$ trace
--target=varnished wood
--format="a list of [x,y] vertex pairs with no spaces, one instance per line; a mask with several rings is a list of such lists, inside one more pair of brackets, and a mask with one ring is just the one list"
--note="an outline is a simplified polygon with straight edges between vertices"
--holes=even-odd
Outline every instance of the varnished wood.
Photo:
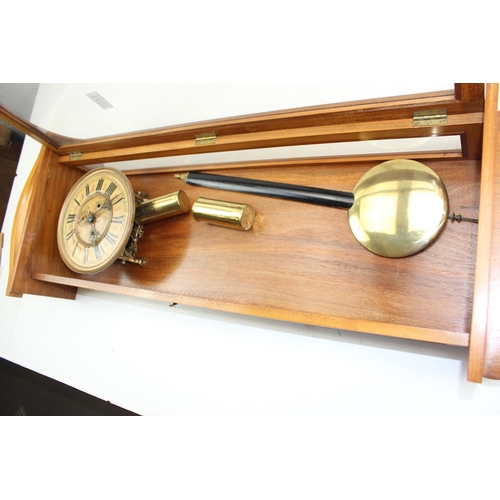
[[29,249],[31,245],[29,234],[27,234],[27,227],[29,215],[32,213],[31,204],[34,194],[35,187],[39,174],[41,160],[45,156],[46,152],[43,148],[37,159],[23,188],[16,210],[13,223],[10,248],[9,279],[7,287],[7,295],[15,297],[22,297],[25,287],[25,283],[30,279],[26,267]]
[[[65,154],[75,149],[79,149],[83,152],[92,152],[119,149],[125,146],[139,146],[191,139],[197,134],[214,132],[218,135],[240,135],[249,132],[262,132],[298,128],[303,128],[333,124],[373,121],[384,119],[411,118],[413,110],[425,108],[429,109],[445,105],[456,106],[458,102],[453,91],[443,91],[430,93],[338,103],[325,105],[302,107],[276,111],[257,113],[212,120],[182,124],[154,129],[84,140],[76,140],[61,147],[60,154]],[[482,111],[480,107],[467,104],[465,108],[459,103],[461,113]]]
[[469,333],[448,331],[387,323],[334,317],[329,315],[273,308],[257,304],[243,304],[235,302],[225,301],[222,305],[217,299],[213,299],[209,296],[181,295],[145,288],[135,289],[125,286],[105,283],[76,278],[65,278],[60,276],[38,273],[34,273],[32,278],[44,281],[66,285],[75,285],[81,288],[169,302],[213,309],[285,321],[321,326],[330,328],[371,333],[386,336],[466,347],[469,342]]
[[[372,254],[359,245],[350,231],[345,211],[247,195],[187,186],[171,173],[130,176],[134,188],[153,197],[183,188],[192,202],[199,196],[251,204],[258,213],[251,231],[243,232],[196,222],[190,214],[147,226],[145,236],[139,241],[139,254],[149,260],[146,268],[117,264],[94,276],[75,276],[77,285],[91,288],[111,286],[131,294],[249,314],[346,329],[416,338],[467,346],[470,329],[476,236],[476,224],[450,223],[438,240],[424,252],[407,259],[386,259]],[[337,164],[335,169],[306,166],[228,170],[223,173],[279,182],[286,182],[350,191],[364,172],[374,166],[373,162]],[[477,214],[479,167],[478,162],[438,160],[426,163],[441,175],[449,191],[452,210],[474,218]],[[33,277],[59,283],[71,283],[70,277],[36,271]]]
[[[461,135],[462,153],[465,158],[481,158],[482,150],[482,127],[471,127]],[[485,88],[484,84],[477,84],[472,83],[468,84],[455,84],[455,98],[462,103],[474,103],[483,108],[485,97]]]
[[[43,143],[46,147],[59,154],[61,163],[73,166],[91,165],[97,163],[176,155],[295,145],[350,141],[422,137],[456,134],[461,136],[464,157],[472,159],[480,158],[481,149],[474,146],[481,142],[483,102],[480,95],[484,84],[458,84],[454,90],[412,95],[292,109],[168,127],[86,140],[73,139],[48,132],[11,114],[8,110],[0,107],[0,115],[19,129]],[[448,124],[429,127],[413,127],[413,115],[415,111],[436,109],[444,106],[448,114]],[[215,133],[218,137],[215,145],[196,145],[195,136],[204,133]],[[69,157],[74,150],[82,152],[82,157],[76,160]]]
[[[445,91],[300,108],[181,125],[85,140],[75,139],[45,131],[33,124],[17,117],[4,108],[0,108],[0,117],[62,156],[61,161],[69,164],[69,153],[78,149],[84,156],[72,165],[87,165],[104,161],[114,161],[144,157],[155,157],[171,154],[179,154],[186,148],[184,154],[200,152],[230,151],[235,149],[234,139],[249,134],[268,133],[303,128],[308,139],[303,144],[316,144],[321,140],[313,140],[307,129],[316,128],[319,136],[328,141],[320,127],[339,125],[350,125],[354,135],[340,135],[335,140],[332,135],[337,135],[334,128],[328,135],[331,141],[377,139],[407,137],[423,137],[432,135],[456,133],[461,135],[467,158],[479,158],[480,153],[473,146],[481,131],[484,84],[456,84],[455,89]],[[415,111],[435,109],[443,106],[456,125],[435,127],[420,127],[411,134],[406,131],[393,130],[392,134],[376,133],[378,122],[402,120],[411,120]],[[212,147],[199,147],[191,150],[195,135],[214,131],[218,137],[234,138],[221,146],[220,142]],[[369,136],[364,136],[363,127],[356,133],[355,124],[373,124],[367,132]],[[248,140],[242,142],[241,148],[251,147]],[[468,123],[465,127],[456,127],[457,122]],[[261,146],[255,145],[252,147],[271,147],[265,141]],[[457,121],[457,115],[463,115],[463,119]],[[292,144],[300,144],[295,137]],[[470,117],[480,117],[471,122]]]
[[70,187],[81,174],[72,169],[64,169],[58,163],[56,154],[43,147],[21,195],[14,220],[11,242],[10,265],[7,294],[16,297],[20,297],[25,293],[63,298],[74,298],[76,293],[76,287],[42,282],[31,278],[32,269],[69,276],[68,272],[61,260],[57,249],[56,232],[58,216],[65,196]]
[[[455,90],[391,97],[282,110],[179,125],[150,130],[79,141],[61,146],[60,151],[62,155],[79,148],[83,153],[118,149],[131,146],[135,147],[168,142],[176,142],[193,139],[196,134],[214,132],[219,136],[233,136],[247,133],[267,132],[271,131],[357,123],[378,122],[386,120],[411,119],[415,111],[427,110],[445,107],[449,115],[482,113],[484,100],[472,99],[457,99],[457,96],[477,94],[477,86],[484,88],[484,84],[458,84]],[[476,87],[475,92],[469,89],[470,85]]]
[[492,242],[491,250],[490,271],[488,317],[487,333],[485,347],[485,357],[483,373],[485,377],[493,379],[500,380],[500,111],[497,115],[496,145],[495,158],[495,165],[493,199]]
[[477,256],[475,278],[473,316],[471,330],[471,339],[469,355],[468,380],[476,382],[480,382],[483,376],[486,337],[488,317],[489,293],[493,216],[493,196],[494,190],[497,128],[498,84],[489,84],[487,90],[484,130],[483,154],[481,170],[480,205],[478,231]]
[[463,115],[452,115],[448,117],[447,124],[438,126],[414,127],[413,118],[372,122],[334,124],[310,127],[257,132],[247,132],[243,134],[218,136],[216,144],[202,145],[197,145],[194,134],[191,138],[177,141],[136,146],[132,145],[112,150],[83,153],[80,158],[72,160],[69,155],[62,155],[59,160],[61,164],[78,166],[99,163],[203,153],[255,149],[286,146],[348,142],[352,141],[426,137],[444,134],[459,135],[473,131],[482,124],[483,116],[482,112]]
[[[457,99],[454,91],[436,93],[378,99],[257,114],[169,127],[147,131],[76,142],[60,146],[61,163],[76,166],[107,162],[177,155],[239,150],[244,149],[349,141],[405,138],[455,134],[460,135],[468,158],[480,158],[480,149],[473,148],[474,140],[481,137],[483,102],[471,99],[462,102]],[[436,109],[436,107],[446,107],[448,115],[447,125],[427,127],[413,127],[413,112],[423,110]],[[217,143],[209,145],[197,145],[194,136],[210,132],[217,134]],[[80,159],[70,159],[69,153],[76,150],[83,152]],[[459,94],[470,94],[461,85]]]
[[483,103],[485,98],[485,85],[482,83],[456,83],[455,86],[455,96],[458,101],[465,102],[470,102]]

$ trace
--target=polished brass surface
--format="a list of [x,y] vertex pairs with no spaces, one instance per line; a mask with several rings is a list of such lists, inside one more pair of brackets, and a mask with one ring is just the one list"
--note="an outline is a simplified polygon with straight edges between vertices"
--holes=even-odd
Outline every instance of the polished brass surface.
[[207,133],[199,134],[195,135],[195,141],[196,145],[200,145],[215,144],[217,139],[217,135],[215,133],[211,132],[212,133]]
[[243,230],[247,230],[252,227],[255,217],[255,212],[252,206],[248,205],[210,199],[204,198],[198,198],[193,205],[192,210],[195,220],[231,228]]
[[69,156],[70,160],[75,160],[80,159],[83,155],[84,154],[80,151],[73,151],[69,153]]
[[400,159],[385,162],[369,170],[358,182],[353,190],[355,202],[348,212],[349,224],[355,237],[363,247],[380,256],[396,258],[412,255],[425,248],[435,240],[443,228],[448,215],[448,198],[445,186],[437,174],[423,164],[412,160]]
[[185,182],[186,182],[189,174],[187,173],[183,173],[185,174],[176,174],[173,176],[184,181]]
[[415,111],[413,114],[413,125],[417,127],[420,126],[425,126],[443,124],[447,123],[447,109],[438,109],[436,110]]
[[164,195],[150,200],[144,201],[137,206],[135,212],[135,221],[140,224],[148,224],[154,222],[186,213],[190,210],[190,204],[189,199],[184,191],[179,191]]

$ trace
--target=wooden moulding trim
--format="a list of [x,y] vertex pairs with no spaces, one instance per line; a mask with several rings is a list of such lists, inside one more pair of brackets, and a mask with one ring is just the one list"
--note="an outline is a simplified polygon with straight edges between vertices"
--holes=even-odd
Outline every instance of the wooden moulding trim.
[[[218,137],[216,144],[204,145],[197,145],[194,136],[192,139],[139,146],[133,146],[121,148],[114,150],[85,153],[77,159],[73,159],[68,155],[64,155],[59,158],[59,162],[64,165],[77,166],[109,162],[203,153],[255,149],[274,147],[369,140],[423,137],[440,135],[440,127],[414,127],[412,119],[399,119],[378,122],[345,124],[278,130],[270,132],[256,132]],[[481,126],[483,119],[483,113],[479,112],[466,115],[451,115],[446,126],[446,135],[459,135],[472,128]]]
[[232,135],[249,131],[269,131],[282,129],[299,128],[328,123],[348,123],[400,118],[408,118],[414,110],[446,106],[449,114],[465,114],[481,111],[484,100],[484,84],[458,84],[452,89],[444,91],[390,97],[281,110],[185,124],[88,139],[77,139],[60,135],[40,128],[30,122],[20,118],[0,105],[0,117],[10,123],[16,128],[42,143],[50,150],[64,156],[77,149],[85,153],[100,151],[121,149],[130,146],[142,146],[177,141],[191,137],[196,133],[211,132],[213,127],[223,135]]
[[284,310],[262,306],[224,302],[190,296],[172,295],[150,290],[90,281],[83,279],[65,277],[40,273],[33,273],[31,277],[36,280],[65,285],[70,285],[92,290],[101,291],[187,305],[206,308],[279,320],[374,334],[414,340],[466,347],[469,345],[469,334],[465,332],[454,332],[403,325],[382,323],[366,320],[333,317],[305,312]]
[[[190,137],[198,133],[209,132],[213,129],[224,131],[233,135],[235,130],[269,131],[289,128],[303,128],[322,121],[333,123],[335,117],[344,117],[342,122],[347,123],[353,120],[353,113],[356,113],[357,121],[367,121],[367,113],[395,113],[400,118],[410,116],[407,108],[423,107],[425,108],[452,105],[463,105],[456,99],[454,91],[444,91],[440,92],[392,97],[296,108],[237,116],[182,124],[83,140],[76,140],[70,144],[61,145],[61,154],[67,153],[76,147],[82,148],[85,152],[100,151],[119,148],[134,143],[140,145],[164,142],[173,137]],[[469,106],[471,111],[479,111],[478,106]]]
[[490,269],[491,262],[493,219],[493,206],[495,163],[495,151],[497,132],[498,84],[489,84],[487,88],[483,140],[483,155],[481,169],[480,202],[475,275],[470,347],[468,369],[468,380],[474,382],[481,382],[483,376],[488,316]]
[[268,132],[279,130],[330,124],[343,124],[367,122],[377,122],[382,120],[411,118],[414,111],[446,107],[448,115],[467,114],[483,111],[484,99],[484,84],[457,84],[454,90],[381,98],[289,109],[196,122],[85,140],[79,140],[61,147],[61,154],[66,154],[78,147],[83,152],[92,152],[123,148],[129,146],[149,145],[188,139],[199,133],[215,132],[219,135],[235,135],[247,132]]

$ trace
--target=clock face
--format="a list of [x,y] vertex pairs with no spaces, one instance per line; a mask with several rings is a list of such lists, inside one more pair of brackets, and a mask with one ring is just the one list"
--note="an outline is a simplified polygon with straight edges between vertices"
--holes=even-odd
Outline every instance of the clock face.
[[128,241],[134,221],[135,207],[135,197],[131,184],[125,175],[117,170],[109,168],[101,168],[92,171],[83,176],[71,189],[63,205],[59,218],[57,236],[59,250],[62,258],[66,265],[74,271],[83,274],[91,274],[101,271],[113,263],[123,252]]

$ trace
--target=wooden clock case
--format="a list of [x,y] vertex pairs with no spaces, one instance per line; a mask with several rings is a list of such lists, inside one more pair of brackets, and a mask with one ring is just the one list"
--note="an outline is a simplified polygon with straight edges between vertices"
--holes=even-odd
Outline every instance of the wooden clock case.
[[[0,108],[0,117],[44,144],[19,201],[11,243],[8,295],[22,298],[23,293],[73,299],[79,287],[328,327],[467,347],[469,351],[468,380],[481,383],[482,376],[500,380],[500,295],[500,191],[498,131],[498,84],[484,84],[456,84],[454,90],[279,111],[190,124],[88,140],[75,140],[48,133]],[[237,193],[222,192],[187,186],[173,174],[185,172],[185,166],[125,171],[135,190],[155,197],[184,188],[192,203],[199,196],[251,204],[257,213],[253,228],[246,233],[196,222],[189,214],[150,225],[139,243],[139,253],[149,261],[146,267],[116,263],[98,274],[87,276],[74,274],[64,264],[57,250],[56,233],[58,216],[68,190],[87,170],[105,162],[284,146],[459,134],[462,148],[457,151],[303,158],[199,165],[189,169],[350,191],[365,171],[385,160],[405,157],[421,161],[437,172],[448,189],[451,211],[479,219],[479,224],[448,222],[437,242],[415,256],[392,260],[369,253],[353,237],[344,211]]]

